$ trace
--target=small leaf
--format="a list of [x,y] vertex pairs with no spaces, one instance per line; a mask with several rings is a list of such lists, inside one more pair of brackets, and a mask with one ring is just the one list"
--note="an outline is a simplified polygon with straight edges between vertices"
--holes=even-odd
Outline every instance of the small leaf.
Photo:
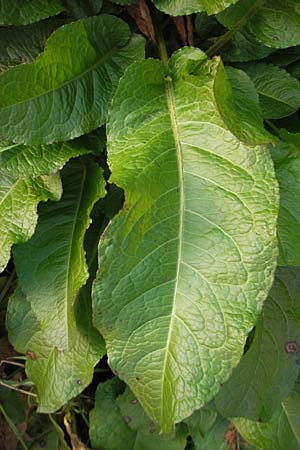
[[272,157],[274,161],[275,167],[280,189],[280,206],[278,222],[279,255],[278,264],[282,266],[287,265],[300,266],[300,207],[299,203],[300,189],[300,134],[294,134],[290,133],[285,130],[281,130],[280,135],[282,139],[276,148],[271,150]]
[[184,2],[181,0],[152,0],[157,8],[162,11],[173,16],[187,15],[190,14],[203,11],[210,15],[215,14],[223,10],[233,4],[237,2],[237,0],[188,0]]
[[[212,398],[241,358],[246,337],[253,326],[272,282],[277,256],[276,228],[277,208],[277,185],[269,152],[265,146],[247,146],[234,136],[227,125],[226,114],[220,112],[224,102],[234,103],[231,88],[220,58],[208,61],[200,50],[185,48],[173,55],[167,67],[159,61],[150,59],[130,66],[121,80],[110,112],[108,124],[108,153],[113,182],[125,190],[125,204],[123,209],[109,224],[100,242],[100,269],[94,287],[94,321],[106,340],[110,365],[128,384],[149,416],[166,432]],[[236,113],[230,126],[243,130]]]
[[3,139],[21,143],[49,143],[73,138],[97,128],[105,121],[108,107],[119,80],[126,67],[134,61],[143,58],[144,48],[144,41],[141,36],[131,35],[126,23],[114,16],[103,15],[85,19],[63,26],[53,33],[47,42],[45,50],[34,63],[18,66],[0,75],[0,126]]
[[275,281],[268,298],[264,305],[261,317],[256,325],[255,336],[250,348],[240,361],[239,365],[235,368],[231,377],[222,387],[215,399],[216,405],[221,414],[226,417],[246,417],[250,419],[268,421],[280,406],[281,402],[285,399],[292,389],[300,373],[300,366],[297,362],[300,355],[296,342],[300,340],[300,268],[285,267],[277,269]]
[[266,450],[299,450],[300,446],[300,383],[298,382],[290,396],[283,402],[270,421],[266,423],[254,422],[247,419],[239,418],[234,419],[233,421],[238,430],[247,441],[261,449]]
[[269,119],[278,119],[289,115],[296,111],[300,106],[300,82],[294,78],[284,69],[271,64],[257,63],[255,65],[247,64],[243,65],[242,69],[246,72],[253,82],[259,95],[260,103],[263,113],[264,118]]
[[11,0],[0,0],[0,25],[26,25],[60,13],[64,9],[61,1],[59,0]]
[[[90,212],[96,200],[105,195],[104,180],[96,164],[86,160],[70,162],[62,171],[64,193],[60,202],[44,204],[39,211],[39,221],[35,234],[28,243],[16,247],[14,253],[15,263],[19,279],[20,287],[10,299],[8,309],[7,323],[10,340],[18,351],[29,355],[26,365],[27,374],[37,387],[40,412],[53,412],[79,393],[91,382],[94,367],[105,351],[103,340],[96,330],[92,327],[90,297],[91,284],[84,286],[88,278],[88,271],[83,244],[85,233],[90,221]],[[94,248],[100,236],[96,234]]]

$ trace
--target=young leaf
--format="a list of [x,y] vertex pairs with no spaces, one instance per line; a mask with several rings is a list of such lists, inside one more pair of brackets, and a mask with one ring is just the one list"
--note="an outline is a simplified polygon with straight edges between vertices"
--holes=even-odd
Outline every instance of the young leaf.
[[280,189],[280,207],[278,221],[278,225],[279,255],[278,264],[282,266],[287,265],[300,266],[300,210],[299,206],[300,184],[300,134],[294,134],[290,133],[285,130],[280,130],[280,136],[285,141],[280,141],[277,147],[271,150],[272,157],[274,161],[275,167]]
[[103,15],[85,19],[63,26],[51,35],[44,51],[34,63],[19,66],[0,74],[0,125],[2,138],[20,143],[49,143],[73,138],[99,127],[106,119],[107,109],[120,77],[127,66],[136,60],[142,59],[144,51],[144,40],[141,36],[131,35],[127,24],[114,16]]
[[26,242],[33,234],[35,229],[38,217],[36,212],[38,203],[49,199],[54,200],[59,200],[61,193],[61,184],[59,175],[55,174],[47,176],[42,175],[34,178],[26,177],[18,178],[10,176],[0,171],[0,214],[1,218],[0,227],[0,273],[4,270],[10,258],[11,246],[16,243]]
[[300,444],[300,383],[298,382],[290,396],[285,400],[269,422],[266,423],[254,422],[247,419],[239,418],[234,419],[233,421],[238,430],[247,441],[261,449],[266,450],[299,450]]
[[[19,279],[20,288],[9,301],[7,324],[11,341],[18,351],[29,355],[26,366],[27,374],[37,387],[40,412],[53,412],[83,390],[91,381],[94,367],[104,352],[103,339],[91,325],[90,286],[82,288],[88,277],[88,272],[83,244],[86,230],[90,222],[90,212],[96,200],[105,195],[104,180],[96,164],[87,160],[70,162],[63,170],[62,175],[64,193],[60,202],[43,205],[39,212],[39,221],[35,234],[28,243],[16,247],[14,253],[15,263]],[[93,241],[96,247],[99,236]]]
[[252,80],[258,92],[264,118],[269,119],[278,119],[289,115],[296,111],[300,106],[300,82],[294,78],[284,69],[271,64],[257,63],[254,65],[249,64],[241,66],[242,68]]
[[[271,284],[277,256],[276,221],[278,202],[277,185],[269,152],[264,146],[248,146],[239,141],[228,129],[217,106],[223,101],[232,102],[230,85],[220,59],[208,61],[199,49],[183,49],[172,56],[168,67],[158,60],[150,60],[132,65],[121,80],[112,105],[108,123],[108,150],[113,182],[125,189],[125,204],[123,210],[111,221],[100,243],[100,269],[94,287],[94,305],[95,323],[106,339],[110,366],[126,381],[149,415],[165,432],[213,397],[240,359],[247,334],[253,326]],[[216,89],[217,82],[224,90]]]
[[297,362],[300,352],[296,343],[300,338],[300,268],[285,267],[277,269],[275,281],[269,296],[264,305],[262,315],[256,326],[254,341],[250,348],[234,371],[231,377],[222,387],[215,399],[218,410],[226,417],[246,417],[250,419],[268,421],[280,406],[281,402],[285,399],[292,389],[299,375],[300,366]]
[[210,15],[217,13],[223,10],[233,4],[237,2],[237,0],[188,0],[184,2],[181,0],[152,0],[157,8],[162,11],[173,16],[185,15],[203,11]]
[[0,0],[0,25],[26,25],[60,13],[64,9],[61,1],[59,0],[22,0]]

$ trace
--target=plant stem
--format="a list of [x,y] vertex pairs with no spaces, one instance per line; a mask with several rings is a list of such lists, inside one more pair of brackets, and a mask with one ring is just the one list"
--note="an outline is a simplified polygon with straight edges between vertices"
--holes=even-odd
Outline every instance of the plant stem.
[[271,128],[276,136],[279,136],[280,132],[279,128],[274,125],[276,124],[273,124],[273,122],[269,120],[265,120],[266,124]]
[[216,40],[216,41],[206,52],[206,54],[210,57],[214,55],[217,52],[236,34],[247,22],[247,21],[255,15],[258,9],[262,7],[265,1],[266,0],[257,0],[254,4],[248,11],[240,20],[236,22],[232,29],[228,30],[226,33]]
[[9,426],[13,432],[14,433],[24,449],[25,450],[29,450],[18,429],[13,422],[6,412],[0,402],[0,411],[6,420]]
[[168,63],[168,55],[166,46],[162,31],[161,32],[161,28],[155,24],[156,42],[157,42],[160,55],[162,61],[166,66]]
[[5,381],[0,380],[0,385],[9,389],[25,394],[29,396],[36,397],[37,397],[37,395],[33,393],[14,386],[4,382]]

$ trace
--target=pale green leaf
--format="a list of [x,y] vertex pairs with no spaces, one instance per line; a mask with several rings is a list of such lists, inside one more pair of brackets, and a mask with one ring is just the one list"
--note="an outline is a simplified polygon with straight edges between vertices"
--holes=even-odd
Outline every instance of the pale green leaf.
[[[18,351],[29,355],[27,359],[26,370],[29,377],[35,384],[38,392],[40,412],[52,412],[59,408],[71,398],[78,394],[91,382],[94,366],[105,351],[102,338],[91,324],[90,284],[84,286],[88,278],[88,268],[86,263],[83,243],[86,230],[90,223],[90,212],[97,199],[105,195],[104,180],[97,165],[87,160],[70,162],[62,171],[63,195],[59,202],[52,202],[41,206],[39,212],[39,222],[34,235],[28,243],[15,247],[14,258],[20,285],[20,288],[9,301],[7,323],[10,340]],[[94,241],[94,248],[99,240],[99,234]]]
[[0,28],[0,73],[19,64],[29,63],[35,60],[44,49],[47,39],[54,30],[65,23],[61,20],[55,19],[57,20],[48,20],[30,25],[25,26],[13,27],[14,26]]
[[1,218],[0,225],[0,273],[4,270],[10,258],[11,246],[16,243],[24,242],[30,238],[34,232],[38,218],[37,213],[37,207],[38,203],[49,199],[58,200],[61,195],[61,184],[59,175],[55,174],[51,175],[43,175],[33,178],[18,178],[12,177],[5,173],[0,172],[0,214]]
[[7,176],[20,179],[31,177],[36,177],[42,175],[49,175],[61,169],[69,159],[88,153],[91,151],[79,142],[73,141],[61,143],[62,144],[40,145],[36,145],[28,146],[20,144],[0,144],[0,178]]
[[61,0],[8,0],[0,0],[0,25],[24,25],[39,21],[45,18],[56,15],[64,9]]
[[210,15],[215,14],[223,10],[233,4],[237,2],[237,0],[152,0],[157,8],[162,11],[173,16],[184,15],[190,14],[203,11]]
[[[241,358],[246,337],[255,322],[271,284],[277,256],[276,223],[278,204],[277,185],[269,152],[265,146],[247,146],[237,139],[228,128],[219,109],[224,102],[233,103],[230,85],[220,59],[206,60],[199,49],[183,49],[172,56],[168,67],[158,60],[150,60],[132,65],[122,78],[112,105],[108,123],[108,153],[113,182],[125,189],[125,204],[123,210],[111,221],[100,243],[100,269],[94,287],[94,305],[95,323],[106,339],[110,365],[129,385],[150,417],[166,432],[213,397]],[[236,128],[242,128],[236,117]]]
[[269,119],[278,119],[289,115],[296,111],[300,106],[300,82],[294,78],[284,69],[271,64],[259,63],[254,64],[247,64],[242,66],[243,69],[252,80],[259,95],[260,104],[262,108],[264,118]]
[[249,135],[259,143],[266,143],[275,139],[265,130],[263,122],[263,117],[259,102],[259,98],[253,83],[247,74],[241,70],[230,67],[226,67],[226,72],[230,82],[233,91],[235,108],[237,112],[239,119],[242,123],[243,131],[247,130]]
[[256,325],[255,336],[250,348],[234,371],[232,376],[222,387],[215,399],[218,410],[226,417],[246,417],[250,419],[268,421],[280,406],[281,402],[285,399],[292,389],[299,375],[300,366],[297,362],[298,358],[296,341],[300,338],[300,306],[299,302],[300,294],[300,268],[285,267],[277,269],[275,281],[268,298],[264,305],[261,317]]
[[285,400],[269,422],[266,423],[254,422],[247,419],[237,418],[233,420],[235,425],[240,433],[247,441],[261,449],[266,450],[299,450],[300,446],[300,384],[298,382],[290,396]]
[[47,42],[45,50],[34,63],[18,66],[0,75],[0,134],[4,139],[20,143],[49,143],[73,138],[97,128],[105,121],[108,107],[119,80],[126,67],[134,61],[143,58],[144,48],[144,40],[141,36],[131,35],[127,24],[114,16],[103,15],[88,18],[63,26],[53,33]]
[[300,133],[293,134],[281,129],[280,135],[283,141],[280,141],[277,147],[271,150],[271,153],[274,161],[276,173],[279,182],[280,192],[280,206],[278,222],[279,257],[278,264],[282,266],[289,265],[300,266],[300,206],[299,202],[300,190]]
[[277,48],[285,48],[298,45],[300,44],[300,15],[299,0],[266,0],[262,8],[258,12],[250,21],[248,25],[251,32],[264,44],[270,47]]

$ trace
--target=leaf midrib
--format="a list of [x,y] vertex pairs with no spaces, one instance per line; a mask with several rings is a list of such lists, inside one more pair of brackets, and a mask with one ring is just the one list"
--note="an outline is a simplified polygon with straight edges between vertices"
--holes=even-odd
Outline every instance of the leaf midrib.
[[170,115],[172,130],[175,142],[178,166],[179,178],[180,203],[179,208],[179,222],[178,245],[178,255],[174,290],[172,308],[170,316],[170,321],[165,353],[164,363],[163,367],[162,386],[161,405],[162,417],[164,420],[165,410],[169,410],[164,399],[164,388],[166,367],[169,355],[169,349],[175,315],[176,304],[176,300],[182,255],[183,220],[184,212],[184,198],[183,181],[184,177],[183,170],[183,161],[182,150],[179,133],[174,98],[173,83],[170,77],[165,77],[165,84],[168,107]]

